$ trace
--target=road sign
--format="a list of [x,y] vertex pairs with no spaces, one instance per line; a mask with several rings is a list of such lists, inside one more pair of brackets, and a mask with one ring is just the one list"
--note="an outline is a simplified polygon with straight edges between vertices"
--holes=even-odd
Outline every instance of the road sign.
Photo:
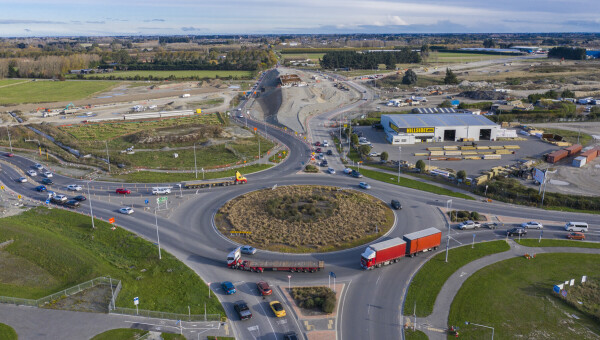
[[139,303],[139,297],[134,297],[134,305],[136,305],[136,307]]
[[334,272],[330,272],[329,275],[331,277],[336,278],[336,276]]
[[4,186],[0,186],[0,189],[4,190],[6,188]]
[[109,218],[109,222],[110,224],[114,224],[115,223],[115,219],[116,218],[113,217]]
[[51,203],[50,202],[50,199],[48,199],[44,202],[47,204]]
[[567,291],[565,290],[564,289],[561,293],[562,296],[566,298],[567,296]]
[[145,201],[145,204],[149,204],[149,200],[147,198]]
[[23,197],[20,195],[17,196],[19,200],[20,199]]
[[168,197],[158,197],[157,200],[157,204],[159,204],[163,202],[166,202],[168,199]]

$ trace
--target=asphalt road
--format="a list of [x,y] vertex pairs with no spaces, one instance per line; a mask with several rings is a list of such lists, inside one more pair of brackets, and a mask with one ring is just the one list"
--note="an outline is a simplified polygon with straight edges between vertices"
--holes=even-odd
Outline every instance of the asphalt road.
[[[402,301],[410,277],[427,256],[403,259],[400,263],[371,271],[365,271],[360,268],[360,255],[366,246],[325,254],[283,254],[259,250],[252,258],[289,260],[300,259],[316,259],[326,261],[326,271],[314,273],[293,273],[288,282],[288,272],[266,272],[261,274],[232,270],[226,267],[226,255],[238,245],[219,234],[213,224],[213,215],[223,203],[237,196],[251,191],[283,185],[308,184],[329,185],[360,190],[357,185],[360,180],[346,176],[340,171],[336,174],[299,174],[303,163],[308,161],[313,141],[330,139],[329,131],[322,124],[363,103],[357,102],[310,120],[310,138],[307,142],[285,131],[267,126],[267,134],[289,147],[290,154],[283,163],[271,169],[247,176],[249,184],[183,191],[183,198],[177,198],[175,192],[169,196],[176,208],[160,213],[156,225],[154,213],[143,209],[143,199],[151,196],[147,190],[151,185],[90,182],[94,215],[105,220],[116,215],[122,201],[135,200],[140,207],[134,214],[118,216],[117,224],[142,236],[151,241],[156,241],[157,225],[160,233],[160,245],[183,261],[203,278],[222,301],[237,339],[280,339],[286,331],[295,331],[301,334],[303,330],[280,292],[288,285],[327,284],[329,271],[336,274],[338,283],[345,284],[345,293],[342,298],[336,330],[338,339],[388,339],[400,337],[402,326]],[[448,229],[439,208],[447,205],[447,197],[370,180],[372,188],[368,193],[387,202],[394,198],[402,201],[404,208],[396,213],[396,224],[385,238],[396,237],[429,227],[436,227],[442,231],[445,244]],[[492,203],[452,198],[452,208],[496,215],[511,216],[525,220],[588,221],[593,232],[588,233],[588,240],[600,241],[600,216],[574,213],[565,213],[499,203]],[[14,180],[21,176],[21,172],[31,168],[34,162],[17,156],[3,159],[13,165],[2,165],[0,180],[17,193],[41,200],[47,196],[33,191],[34,183],[18,183]],[[475,233],[477,242],[505,238],[507,227],[495,230],[460,231],[452,228],[450,247],[472,242]],[[247,321],[239,321],[232,304],[239,300],[247,301],[254,317]],[[267,280],[275,289],[274,295],[263,300],[257,293],[255,283],[259,280]],[[275,318],[268,305],[273,298],[283,302],[289,315],[283,318]],[[86,182],[56,175],[52,179],[57,183],[52,187],[64,189],[69,184],[82,184],[87,190]],[[558,224],[545,226],[543,238],[563,238],[565,233]],[[235,295],[225,295],[219,284],[225,280],[234,282],[239,290]],[[115,196],[114,191],[118,186],[133,189],[132,197]],[[248,119],[248,126],[263,130],[265,124]],[[84,202],[79,212],[89,213],[89,202]],[[341,170],[341,163],[330,157],[332,163]],[[537,231],[529,231],[529,237],[537,237]],[[360,86],[349,83],[360,91],[365,91]],[[363,94],[369,99],[373,96],[368,92]]]

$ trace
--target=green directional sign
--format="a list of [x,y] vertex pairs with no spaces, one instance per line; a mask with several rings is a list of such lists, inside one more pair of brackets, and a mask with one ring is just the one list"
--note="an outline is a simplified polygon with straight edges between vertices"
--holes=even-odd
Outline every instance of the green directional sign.
[[168,199],[168,197],[158,197],[157,200],[157,204],[159,204],[167,201]]

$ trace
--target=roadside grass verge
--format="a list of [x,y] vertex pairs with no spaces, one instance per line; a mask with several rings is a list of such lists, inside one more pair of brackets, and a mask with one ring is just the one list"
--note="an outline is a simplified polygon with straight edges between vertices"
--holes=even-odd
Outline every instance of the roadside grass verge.
[[120,83],[119,82],[109,81],[91,81],[87,82],[77,81],[36,81],[34,82],[28,82],[0,88],[0,105],[28,103],[40,103],[62,101],[72,101],[89,97],[94,94],[108,89]]
[[520,244],[527,247],[566,247],[589,248],[600,248],[600,243],[589,242],[574,240],[566,240],[546,239],[542,239],[541,242],[536,239],[523,239],[514,241]]
[[[182,70],[164,71],[160,70],[154,71],[132,70],[134,71],[120,71],[108,73],[88,74],[83,76],[86,79],[114,79],[131,80],[144,79],[161,80],[169,78],[182,79],[202,79],[227,78],[248,79],[254,77],[254,71],[216,70]],[[75,76],[71,76],[71,78],[76,78],[76,74]]]
[[409,328],[404,330],[406,340],[427,340],[429,339],[427,335],[423,332],[418,330],[413,331],[412,328]]
[[574,212],[581,213],[596,214],[600,214],[600,210],[584,210],[576,209],[568,207],[550,206],[544,206],[543,209],[557,211]]
[[143,336],[150,332],[144,330],[128,328],[121,328],[119,329],[114,329],[106,331],[95,336],[90,339],[93,340],[133,340],[138,339]]
[[[439,187],[431,184],[418,181],[407,178],[401,177],[398,184],[398,176],[377,171],[365,169],[364,168],[359,170],[364,176],[372,179],[388,183],[410,188],[442,195],[443,195],[471,200],[475,200],[473,197],[444,188]],[[350,167],[353,169],[357,170],[357,167]]]
[[240,168],[213,172],[205,172],[203,177],[202,172],[198,168],[198,179],[194,172],[190,173],[174,173],[164,172],[142,171],[134,172],[122,175],[116,175],[114,177],[129,183],[167,183],[197,180],[207,179],[205,180],[231,177],[235,176],[235,172],[238,171],[244,175],[271,168],[274,165],[268,164],[254,164]]
[[404,310],[407,315],[411,315],[416,301],[416,315],[419,317],[424,317],[431,314],[437,297],[442,287],[450,276],[463,266],[473,261],[491,254],[500,253],[510,249],[509,245],[503,240],[487,242],[476,243],[472,249],[470,245],[463,246],[449,250],[448,263],[445,262],[445,252],[439,253],[423,265],[414,277],[409,287],[404,305]]
[[545,134],[546,133],[559,135],[563,137],[563,139],[570,143],[575,144],[579,141],[579,144],[585,146],[591,143],[593,139],[591,135],[584,133],[580,133],[577,131],[549,128],[544,127],[539,129],[543,130]]
[[18,338],[16,331],[11,327],[5,324],[1,323],[0,324],[0,339],[7,340],[17,340]]
[[15,240],[2,250],[15,260],[8,263],[15,263],[4,268],[0,282],[0,295],[32,299],[36,299],[100,276],[108,276],[122,280],[122,289],[116,301],[117,306],[133,308],[133,297],[139,297],[141,309],[187,314],[189,305],[193,314],[203,314],[205,302],[207,313],[224,315],[224,310],[215,295],[208,299],[208,287],[193,271],[166,251],[162,250],[162,260],[158,260],[158,250],[154,244],[121,228],[111,229],[112,225],[100,220],[95,221],[95,229],[91,228],[90,217],[68,211],[38,207],[18,215],[0,219],[0,240]]
[[[555,253],[537,255],[535,259],[528,260],[523,257],[513,258],[490,265],[480,270],[467,279],[455,297],[449,313],[448,325],[460,325],[460,339],[485,339],[491,337],[491,330],[473,325],[465,325],[465,320],[495,328],[495,336],[499,339],[539,339],[597,339],[600,332],[600,326],[597,307],[600,300],[598,289],[581,294],[586,287],[598,285],[600,269],[600,255],[583,254]],[[575,278],[575,286],[567,288],[568,296],[564,298],[553,292],[552,286]],[[588,283],[581,285],[580,280],[583,275],[588,275]]]

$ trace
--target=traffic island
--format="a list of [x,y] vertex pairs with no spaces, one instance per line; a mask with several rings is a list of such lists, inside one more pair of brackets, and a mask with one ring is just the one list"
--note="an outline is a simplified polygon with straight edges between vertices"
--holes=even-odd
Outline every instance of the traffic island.
[[215,217],[215,224],[221,233],[235,242],[273,251],[301,253],[327,252],[355,247],[368,243],[386,234],[394,224],[395,218],[394,213],[387,204],[372,196],[353,190],[344,190],[340,188],[327,186],[310,186],[284,186],[247,193],[228,202],[220,208]]

